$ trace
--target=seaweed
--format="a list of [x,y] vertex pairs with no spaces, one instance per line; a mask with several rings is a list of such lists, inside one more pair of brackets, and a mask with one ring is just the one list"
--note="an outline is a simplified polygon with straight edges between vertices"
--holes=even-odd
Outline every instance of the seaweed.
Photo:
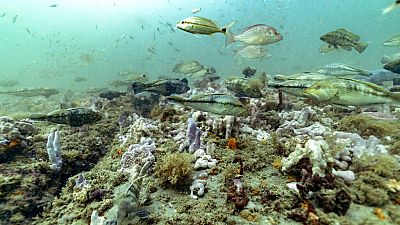
[[165,156],[159,161],[155,164],[154,173],[155,175],[164,186],[171,187],[178,189],[183,189],[189,185],[191,181],[191,177],[193,172],[193,169],[191,161],[192,157],[191,154],[185,153],[174,153]]

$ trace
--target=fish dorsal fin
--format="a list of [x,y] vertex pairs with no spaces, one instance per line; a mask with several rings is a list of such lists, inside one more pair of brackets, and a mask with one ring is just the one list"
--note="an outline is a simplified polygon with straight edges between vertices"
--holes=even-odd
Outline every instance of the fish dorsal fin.
[[341,28],[336,31],[346,35],[350,37],[356,42],[358,42],[360,40],[360,36],[355,34],[344,28]]

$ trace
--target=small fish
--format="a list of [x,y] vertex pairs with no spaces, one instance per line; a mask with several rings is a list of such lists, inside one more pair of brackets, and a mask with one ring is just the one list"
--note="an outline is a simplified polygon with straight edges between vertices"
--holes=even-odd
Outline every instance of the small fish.
[[400,103],[400,94],[391,92],[386,89],[372,83],[352,79],[346,78],[337,78],[335,79],[328,79],[316,82],[314,85],[308,88],[303,92],[303,96],[308,98],[313,101],[320,103],[333,104],[347,106],[362,106],[378,104],[390,104],[398,106]]
[[16,15],[12,18],[12,22],[15,23],[17,19],[18,15]]
[[181,104],[192,108],[196,110],[207,112],[220,115],[228,115],[237,116],[247,111],[245,105],[237,98],[231,95],[227,94],[204,94],[200,95],[194,96],[190,98],[184,98],[180,96],[170,96],[166,98],[172,102]]
[[235,57],[238,57],[246,59],[261,59],[271,57],[272,55],[264,48],[262,46],[248,45],[249,46],[244,46],[244,47],[240,49],[235,52]]
[[174,94],[181,94],[185,93],[190,90],[190,87],[188,86],[188,82],[186,78],[184,78],[180,80],[176,79],[161,79],[144,83],[139,81],[133,82],[131,88],[135,94],[137,94],[145,91],[157,93],[162,95],[167,96]]
[[6,16],[6,13],[4,13],[0,15],[0,17],[2,17]]
[[31,34],[30,30],[27,28],[26,27],[26,31],[30,34]]
[[192,14],[195,14],[201,11],[201,8],[193,8],[191,11]]
[[176,64],[172,70],[174,73],[191,74],[195,73],[203,69],[204,67],[203,65],[196,61],[193,60],[185,62]]
[[322,54],[328,53],[335,49],[333,46],[327,43],[323,44],[319,49],[320,53],[324,53]]
[[284,75],[275,75],[274,77],[274,81],[269,81],[268,83],[268,87],[270,87],[275,88],[284,92],[291,95],[302,98],[303,96],[303,91],[310,87],[317,82],[322,80],[327,79],[327,76],[319,73],[307,72],[301,72],[303,73],[298,73],[286,76]]
[[51,7],[53,7],[51,8],[57,7],[57,4],[52,4],[48,6]]
[[397,59],[397,60],[389,62],[390,63],[385,64],[383,68],[390,71],[394,73],[400,74],[400,59]]
[[110,100],[126,95],[126,92],[121,92],[115,91],[108,90],[101,92],[99,95],[100,98],[104,98]]
[[400,0],[395,0],[394,3],[393,3],[387,7],[382,11],[382,14],[384,14],[388,13],[397,8],[400,6]]
[[25,97],[31,97],[40,96],[49,97],[49,96],[58,94],[60,92],[56,89],[52,88],[35,88],[31,89],[22,89],[16,90],[0,91],[0,94],[4,94],[16,96]]
[[261,89],[263,86],[263,84],[254,79],[252,80],[241,77],[231,77],[224,82],[224,83],[228,91],[232,92],[234,93],[236,97],[244,97],[257,98],[261,98],[262,96]]
[[324,74],[330,76],[351,76],[355,75],[370,76],[372,75],[371,71],[360,69],[353,67],[349,65],[338,63],[331,63],[333,64],[329,64],[322,67],[318,70],[318,73]]
[[388,47],[396,47],[400,46],[400,34],[399,34],[392,36],[392,37],[385,41],[382,45]]
[[239,41],[246,45],[266,45],[275,43],[280,41],[284,38],[283,37],[276,29],[270,26],[263,24],[257,24],[245,28],[237,35],[233,35],[228,38],[227,45],[228,45],[236,41]]
[[385,55],[382,57],[381,62],[382,64],[386,64],[396,60],[400,59],[400,53],[396,53],[394,54],[389,56]]
[[20,83],[16,80],[0,80],[0,86],[5,87],[13,87],[19,84]]
[[232,22],[227,25],[223,27],[219,27],[215,22],[209,19],[201,17],[189,17],[177,23],[176,27],[181,30],[194,34],[201,34],[210,35],[216,33],[221,33],[225,34],[226,38],[226,46],[233,38],[232,32],[231,34],[230,30],[234,24],[234,22]]
[[129,35],[130,39],[134,40],[134,37],[131,35]]
[[69,125],[73,127],[79,127],[83,125],[88,124],[94,123],[98,121],[103,117],[100,113],[87,108],[70,108],[68,109],[62,109],[51,112],[49,114],[41,115],[33,115],[30,119],[38,121],[46,121],[55,123],[60,124],[64,124]]
[[390,71],[383,69],[378,69],[380,70],[375,70],[371,71],[373,75],[367,78],[366,81],[374,83],[380,85],[384,83],[386,81],[392,81],[397,78],[400,78],[400,74],[394,73]]
[[320,37],[320,40],[325,42],[329,44],[328,47],[332,47],[333,46],[336,50],[339,46],[343,49],[347,51],[351,51],[353,47],[358,53],[362,53],[366,48],[369,44],[366,42],[361,42],[359,36],[349,31],[344,28],[341,28],[334,31],[329,32],[325,34]]

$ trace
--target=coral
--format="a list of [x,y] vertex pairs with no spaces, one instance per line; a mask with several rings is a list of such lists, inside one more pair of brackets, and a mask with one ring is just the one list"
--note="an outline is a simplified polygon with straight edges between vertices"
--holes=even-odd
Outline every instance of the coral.
[[[190,192],[191,190],[190,196],[191,198],[196,199],[199,197],[204,195],[205,189],[205,184],[203,184],[207,182],[201,182],[205,180],[195,180],[190,187]],[[196,191],[196,194],[193,193]]]
[[328,152],[328,146],[325,140],[321,139],[309,139],[303,148],[299,143],[296,147],[295,151],[291,153],[287,158],[282,159],[282,171],[287,171],[291,167],[298,163],[300,159],[305,158],[309,158],[311,162],[312,166],[312,170],[313,174],[317,174],[321,176],[325,175],[325,170],[327,167],[328,162],[333,162],[333,158]]
[[150,138],[145,138],[143,136],[139,144],[135,144],[130,146],[126,152],[124,153],[120,162],[121,163],[121,167],[120,171],[123,173],[129,173],[131,177],[136,177],[138,173],[139,173],[141,169],[147,162],[150,167],[154,162],[155,158],[153,154],[155,152],[156,148],[154,140]]
[[53,130],[48,136],[47,147],[47,151],[51,165],[50,166],[51,169],[55,171],[60,171],[62,164],[61,151],[60,142],[59,131],[55,130]]
[[386,185],[385,179],[370,171],[358,173],[358,178],[352,182],[352,185],[350,189],[352,197],[352,199],[355,203],[364,204],[370,206],[382,206],[386,205],[389,201],[389,197]]
[[192,157],[190,154],[184,153],[174,153],[165,156],[161,158],[161,160],[157,162],[154,169],[154,173],[158,178],[161,183],[166,186],[170,186],[176,188],[182,188],[188,184],[190,180],[193,170],[191,161]]
[[314,194],[318,206],[323,209],[324,212],[327,213],[333,212],[337,214],[338,215],[345,215],[350,206],[351,200],[350,194],[343,189],[336,189],[332,190],[326,189],[324,189]]
[[202,132],[201,131],[196,125],[193,118],[189,118],[188,121],[188,126],[185,140],[180,144],[179,148],[179,152],[182,152],[186,150],[184,149],[188,149],[189,153],[193,153],[198,149],[199,149],[201,144],[201,140],[200,140]]
[[129,146],[130,144],[134,144],[138,143],[141,139],[143,137],[153,137],[158,131],[159,130],[157,124],[153,121],[149,119],[141,117],[137,114],[133,114],[132,117],[133,124],[130,126],[126,134],[124,135],[120,134],[118,138],[119,138],[120,141],[122,146]]
[[334,138],[336,138],[335,143],[340,145],[343,146],[343,152],[348,151],[346,152],[351,152],[355,158],[359,158],[363,155],[378,155],[387,153],[386,149],[375,136],[370,136],[368,140],[363,139],[359,134],[353,133],[349,133],[337,131],[333,132],[333,134]]
[[374,119],[370,116],[359,114],[351,115],[340,120],[337,129],[342,131],[351,132],[357,133],[364,137],[368,137],[371,135],[377,136],[379,138],[387,136],[400,136],[400,126],[393,123],[394,122]]
[[390,179],[387,183],[387,185],[386,183],[388,189],[392,192],[400,192],[400,181],[398,181],[394,179]]

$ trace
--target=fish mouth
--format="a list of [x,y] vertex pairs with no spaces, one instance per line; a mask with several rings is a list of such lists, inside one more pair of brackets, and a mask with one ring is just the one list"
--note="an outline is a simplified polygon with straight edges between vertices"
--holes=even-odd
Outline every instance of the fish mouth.
[[313,100],[317,100],[318,101],[320,99],[318,95],[314,93],[310,93],[309,91],[305,91],[301,94],[305,97]]

